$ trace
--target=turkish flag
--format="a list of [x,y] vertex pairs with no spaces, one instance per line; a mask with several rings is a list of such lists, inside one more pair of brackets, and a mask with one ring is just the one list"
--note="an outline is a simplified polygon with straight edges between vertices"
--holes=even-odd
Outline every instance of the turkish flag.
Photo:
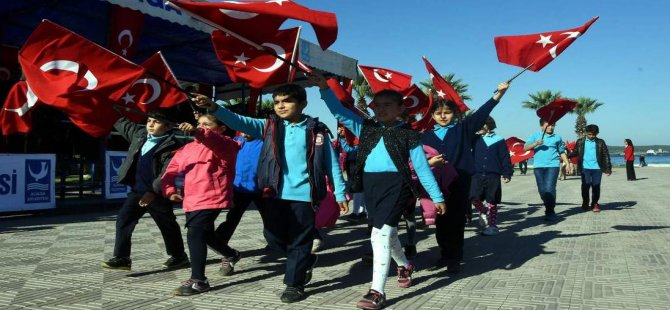
[[8,93],[1,111],[0,112],[0,126],[4,135],[8,135],[18,133],[28,133],[32,126],[32,118],[31,116],[32,108],[43,103],[41,103],[30,89],[25,81],[19,81],[12,87]]
[[[179,85],[173,73],[160,52],[158,52],[144,62],[141,66],[146,69],[146,73],[139,79],[133,83],[133,85],[119,101],[119,105],[137,109],[141,111],[146,112],[159,108],[166,108],[174,106],[188,99],[181,90],[177,88]],[[137,122],[146,118],[134,113],[129,113],[125,115],[130,119]]]
[[[326,81],[329,87],[337,98],[342,104],[343,106],[352,111],[358,115],[364,117],[361,112],[357,110],[354,106],[355,101],[352,96],[351,92],[347,91],[336,79],[331,78]],[[343,126],[344,130],[344,137],[348,145],[355,145],[356,141],[356,137],[350,130]]]
[[[566,141],[565,146],[565,147],[569,154],[570,153],[574,151],[576,147],[576,141]],[[570,162],[574,164],[578,164],[579,162],[579,157],[577,156],[572,156],[574,157],[569,157]]]
[[[249,45],[221,31],[214,31],[212,34],[212,40],[218,58],[225,66],[232,81],[239,83],[247,82],[250,87],[261,88],[268,86],[290,82],[291,72],[291,66],[266,51],[260,51]],[[278,31],[272,38],[270,38],[260,45],[270,49],[279,56],[285,60],[294,63],[298,54],[294,52],[297,50],[300,27]]]
[[145,72],[144,69],[66,29],[45,19],[32,33],[19,52],[19,60],[28,84],[34,93],[43,103],[56,107],[69,116],[73,123],[92,136],[99,137],[106,135],[111,129],[118,116],[112,107]]
[[500,62],[525,68],[530,65],[529,70],[537,72],[553,60],[560,54],[590,27],[599,17],[596,17],[580,27],[564,30],[546,32],[526,35],[504,36],[498,36],[494,38],[494,42],[497,52],[498,59]]
[[458,108],[460,113],[466,112],[469,108],[464,102],[456,90],[452,87],[450,83],[446,81],[432,65],[424,55],[423,60],[427,69],[434,85],[437,97],[441,99],[454,102]]
[[128,59],[134,57],[139,41],[144,22],[144,14],[138,11],[122,7],[117,5],[112,5],[110,12],[110,19],[108,42],[108,46],[111,51]]
[[516,137],[510,137],[505,141],[508,148],[512,165],[525,160],[532,158],[534,155],[534,150],[525,151],[524,149],[525,141],[522,140]]
[[560,98],[542,107],[536,111],[537,116],[549,124],[554,124],[561,118],[566,114],[571,111],[576,107],[577,103],[578,102],[572,101],[564,98]]
[[338,29],[336,15],[332,13],[313,10],[288,0],[253,1],[192,2],[181,0],[172,0],[167,2],[172,4],[198,19],[208,21],[251,40],[256,43],[265,42],[274,36],[286,19],[294,19],[311,23],[322,49],[325,50],[336,41]]
[[405,106],[409,115],[415,115],[421,113],[426,114],[429,103],[428,96],[418,87],[414,84],[403,92],[403,98]]
[[348,107],[352,107],[355,101],[351,93],[346,90],[340,83],[339,81],[333,78],[331,78],[326,81],[329,87],[333,92],[340,102],[342,102],[344,106]]
[[365,66],[359,65],[359,69],[362,74],[370,86],[372,90],[376,93],[382,90],[388,89],[402,92],[410,86],[411,82],[412,76],[407,74],[392,70],[378,67]]
[[423,114],[421,119],[411,123],[412,129],[419,131],[423,131],[429,129],[435,125],[435,121],[434,121],[430,112],[435,102],[431,91],[427,94],[428,102],[428,106]]

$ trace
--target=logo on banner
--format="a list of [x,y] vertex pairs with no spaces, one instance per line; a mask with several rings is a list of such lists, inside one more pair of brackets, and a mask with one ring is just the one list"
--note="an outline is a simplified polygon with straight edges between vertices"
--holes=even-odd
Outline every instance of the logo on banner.
[[126,156],[109,156],[110,169],[109,174],[110,193],[127,193],[127,186],[123,184],[119,184],[119,175],[118,171],[120,167],[122,162]]
[[49,160],[25,159],[25,204],[34,203],[50,202],[51,193],[50,192],[50,179],[49,177],[51,169],[51,161]]

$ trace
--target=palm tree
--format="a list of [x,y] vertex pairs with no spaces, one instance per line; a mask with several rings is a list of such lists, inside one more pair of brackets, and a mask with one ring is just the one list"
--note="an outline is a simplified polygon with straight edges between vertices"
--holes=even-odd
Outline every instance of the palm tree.
[[542,91],[538,91],[534,94],[529,94],[530,100],[522,101],[522,106],[529,109],[536,110],[552,102],[561,97],[561,91],[555,92],[549,90]]
[[368,99],[372,99],[374,97],[374,93],[365,79],[361,74],[353,80],[353,86],[352,88],[355,101],[355,105],[357,109],[366,113],[369,114],[367,108],[367,103]]
[[257,113],[261,116],[266,116],[270,115],[274,113],[274,103],[273,99],[267,99],[267,98],[261,100],[259,106],[259,113]]
[[598,108],[604,104],[596,99],[587,97],[579,97],[575,100],[577,104],[574,110],[569,113],[577,114],[577,117],[575,125],[575,132],[578,138],[584,137],[587,124],[587,121],[585,117],[586,114],[595,112]]
[[[456,91],[461,97],[464,102],[472,99],[467,93],[469,85],[464,83],[461,79],[455,79],[455,73],[450,73],[442,76]],[[420,87],[424,93],[428,93],[429,89],[433,94],[434,98],[436,98],[436,93],[435,88],[431,79],[430,78],[420,82]]]

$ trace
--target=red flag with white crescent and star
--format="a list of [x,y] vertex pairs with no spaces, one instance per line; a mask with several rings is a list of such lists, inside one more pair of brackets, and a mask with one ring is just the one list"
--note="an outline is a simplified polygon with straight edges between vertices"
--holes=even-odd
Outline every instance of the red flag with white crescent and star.
[[[355,101],[352,96],[351,92],[347,91],[340,82],[333,78],[331,78],[326,81],[330,88],[333,92],[336,97],[342,104],[346,108],[350,110],[360,116],[365,118],[360,111],[357,110],[354,106]],[[343,126],[344,130],[344,137],[348,145],[355,145],[356,137],[350,130]]]
[[32,124],[32,117],[31,115],[33,108],[42,104],[32,92],[25,81],[19,81],[10,89],[0,112],[0,127],[4,135],[8,135],[18,133],[27,133],[31,130]]
[[549,124],[556,124],[556,122],[566,114],[571,111],[577,106],[577,102],[573,101],[563,98],[559,98],[554,101],[540,108],[536,112],[537,116]]
[[512,165],[513,165],[524,160],[531,159],[534,155],[534,150],[530,150],[526,151],[524,149],[525,141],[522,140],[516,137],[511,137],[505,140],[509,152]]
[[[232,81],[238,83],[248,83],[250,87],[259,88],[263,88],[272,85],[285,83],[291,81],[291,68],[288,64],[265,51],[260,51],[249,45],[221,31],[214,31],[212,34],[212,41],[218,58],[225,66]],[[278,31],[272,38],[270,38],[260,44],[269,49],[282,58],[292,63],[296,63],[298,43],[300,27]]]
[[[179,85],[172,71],[160,52],[157,52],[140,65],[146,69],[146,74],[132,84],[133,85],[119,101],[119,105],[125,106],[145,112],[159,108],[166,108],[174,106],[188,99],[185,94],[175,87]],[[136,122],[144,119],[147,117],[133,113],[123,113],[130,119]]]
[[590,26],[599,18],[595,17],[584,25],[579,27],[570,29],[532,34],[525,35],[505,36],[498,36],[494,38],[494,43],[497,51],[497,55],[500,62],[525,68],[530,65],[529,70],[534,71],[539,71],[558,56],[580,36],[585,33]]
[[108,134],[119,115],[113,108],[113,103],[118,101],[127,91],[145,72],[143,68],[52,22],[44,19],[25,42],[19,53],[19,60],[28,84],[37,98],[45,104],[53,106],[67,114],[72,122],[91,136],[100,137]]
[[168,2],[183,10],[197,19],[204,20],[213,23],[242,36],[258,44],[273,37],[285,20],[290,18],[307,22],[312,25],[321,48],[325,50],[336,41],[338,29],[337,20],[335,13],[312,10],[293,1],[286,0],[250,1],[194,2],[181,0],[172,0]]
[[132,59],[135,55],[135,53],[139,44],[140,36],[144,23],[144,14],[138,11],[116,5],[112,5],[110,12],[109,17],[110,22],[108,34],[108,41],[107,46],[111,51],[128,59]]
[[429,129],[435,125],[435,121],[434,121],[430,112],[435,102],[433,98],[432,91],[429,90],[427,95],[428,101],[428,105],[420,120],[410,123],[413,130],[422,131]]
[[428,97],[426,95],[416,84],[413,84],[403,92],[403,98],[405,107],[409,115],[426,114],[429,103]]
[[432,81],[435,88],[436,94],[438,98],[449,101],[453,101],[459,109],[459,113],[463,113],[469,110],[469,108],[464,102],[456,90],[452,87],[450,83],[444,79],[428,60],[424,55],[423,58],[427,71],[428,71]]
[[370,86],[372,90],[376,93],[382,90],[388,89],[401,92],[410,87],[412,76],[404,73],[388,69],[377,67],[359,65],[359,70]]

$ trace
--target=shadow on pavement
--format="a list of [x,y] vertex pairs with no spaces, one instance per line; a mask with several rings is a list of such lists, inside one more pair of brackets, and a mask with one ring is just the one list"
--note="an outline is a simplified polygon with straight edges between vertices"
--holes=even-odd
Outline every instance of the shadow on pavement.
[[650,230],[665,229],[670,228],[670,226],[642,226],[622,225],[616,225],[611,227],[615,229],[622,231],[645,231]]

